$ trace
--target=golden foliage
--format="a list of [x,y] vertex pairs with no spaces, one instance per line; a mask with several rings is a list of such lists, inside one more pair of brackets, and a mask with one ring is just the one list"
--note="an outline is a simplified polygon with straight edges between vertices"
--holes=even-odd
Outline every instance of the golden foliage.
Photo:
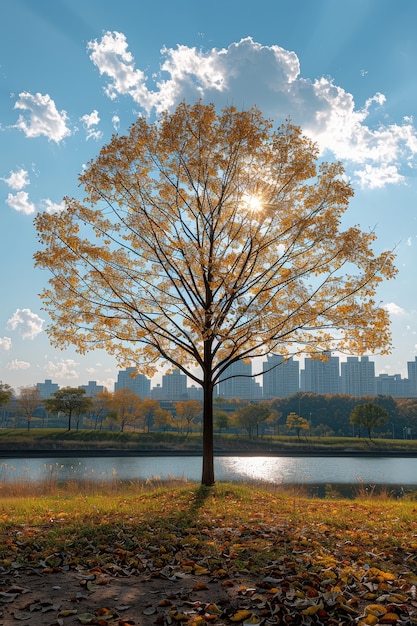
[[66,197],[64,211],[52,215],[40,214],[34,219],[42,249],[35,254],[36,265],[51,270],[50,287],[41,295],[52,320],[48,331],[53,344],[63,347],[72,342],[80,352],[99,347],[115,355],[121,364],[133,363],[152,376],[159,358],[182,368],[197,382],[212,387],[230,361],[273,353],[318,353],[336,348],[355,353],[389,350],[390,339],[388,314],[374,298],[380,281],[395,277],[392,250],[374,254],[375,234],[353,226],[343,230],[340,223],[353,192],[339,163],[318,163],[318,148],[288,120],[275,131],[256,108],[241,112],[230,106],[218,115],[213,106],[182,104],[171,114],[166,113],[154,125],[140,117],[125,136],[115,136],[79,178],[86,194],[83,201]]

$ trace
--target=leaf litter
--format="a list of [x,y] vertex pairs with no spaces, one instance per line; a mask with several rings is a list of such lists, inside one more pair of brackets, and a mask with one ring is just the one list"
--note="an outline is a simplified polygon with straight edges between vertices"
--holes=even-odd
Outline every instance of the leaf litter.
[[12,519],[1,526],[0,581],[0,626],[14,626],[25,623],[35,626],[73,626],[77,624],[163,626],[279,625],[284,624],[317,625],[356,624],[363,626],[381,624],[417,624],[417,523],[412,519],[389,518],[389,507],[371,503],[298,499],[296,509],[290,498],[281,498],[256,490],[244,497],[237,491],[208,491],[204,499],[195,486],[178,495],[176,506],[174,491],[160,492],[151,509],[140,505],[140,499],[120,502],[120,512],[109,515],[84,511],[85,519],[76,523],[69,516],[56,514],[35,524],[15,526]]

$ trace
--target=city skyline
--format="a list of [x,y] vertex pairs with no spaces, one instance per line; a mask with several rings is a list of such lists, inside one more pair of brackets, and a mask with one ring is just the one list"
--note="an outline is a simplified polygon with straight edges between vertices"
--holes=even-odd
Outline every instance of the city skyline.
[[[287,397],[300,392],[322,394],[342,394],[360,397],[378,395],[390,395],[394,397],[417,397],[417,357],[412,361],[407,362],[408,377],[403,379],[401,375],[375,374],[375,363],[366,356],[360,357],[348,357],[347,361],[341,362],[339,357],[328,353],[326,360],[307,358],[304,363],[304,369],[300,369],[298,361],[292,358],[284,360],[281,355],[271,355],[263,364],[264,373],[261,378],[262,384],[253,377],[252,361],[234,363],[225,371],[224,376],[216,386],[215,396],[230,399],[236,398],[250,401],[269,400],[279,397]],[[187,385],[189,378],[177,368],[162,376],[162,384],[157,382],[152,386],[152,379],[139,372],[134,376],[135,368],[130,367],[119,371],[113,390],[106,390],[115,392],[127,387],[143,398],[152,398],[158,400],[202,399],[202,388],[194,385]],[[48,397],[60,387],[49,378],[36,384],[43,398]],[[87,385],[79,385],[92,397],[105,389],[94,381],[88,381]]]
[[412,0],[340,0],[295,0],[291,4],[278,0],[261,0],[256,4],[242,0],[237,4],[214,0],[194,11],[189,0],[144,5],[126,0],[44,0],[36,4],[27,0],[5,0],[0,28],[0,139],[3,148],[0,163],[0,259],[3,269],[3,301],[0,310],[0,380],[16,389],[44,379],[56,380],[60,386],[77,386],[91,378],[109,388],[116,382],[118,367],[114,358],[101,351],[80,355],[72,348],[62,351],[50,345],[46,332],[48,320],[39,297],[50,276],[33,268],[33,253],[38,249],[32,220],[39,211],[61,211],[65,195],[79,197],[78,176],[115,131],[124,134],[140,114],[153,121],[163,109],[171,110],[178,102],[211,101],[219,108],[232,104],[239,108],[257,107],[277,126],[289,117],[317,142],[323,158],[342,161],[355,192],[342,226],[357,224],[365,231],[376,229],[376,250],[396,248],[398,277],[379,287],[376,300],[390,312],[393,350],[388,356],[371,355],[378,373],[407,376],[406,363],[417,355],[417,305],[413,288],[417,258],[417,131],[415,119],[417,42],[414,29],[417,18],[417,4]]

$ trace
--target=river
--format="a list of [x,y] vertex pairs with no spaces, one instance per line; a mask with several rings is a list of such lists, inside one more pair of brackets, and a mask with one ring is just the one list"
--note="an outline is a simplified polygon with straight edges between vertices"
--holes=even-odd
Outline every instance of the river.
[[[216,481],[267,481],[275,484],[324,485],[350,484],[389,485],[417,487],[417,457],[342,457],[330,456],[326,457],[232,456],[217,456],[215,460],[215,471]],[[15,481],[36,481],[53,478],[59,480],[75,479],[109,481],[114,480],[151,480],[177,478],[198,482],[201,478],[201,457],[197,456],[125,457],[121,456],[107,457],[55,457],[38,458],[10,458],[0,460],[0,483]]]

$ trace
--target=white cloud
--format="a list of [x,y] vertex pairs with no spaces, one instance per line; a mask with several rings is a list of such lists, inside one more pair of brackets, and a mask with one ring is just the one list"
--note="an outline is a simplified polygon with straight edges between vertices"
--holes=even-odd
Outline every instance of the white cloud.
[[391,315],[398,316],[402,316],[406,314],[405,310],[401,307],[394,303],[387,303],[383,308],[387,310]]
[[6,202],[11,208],[26,215],[30,215],[34,213],[36,209],[35,205],[29,200],[29,194],[24,191],[20,191],[13,195],[14,194],[9,193],[7,197]]
[[100,118],[97,110],[93,110],[91,114],[86,114],[79,119],[82,121],[86,128],[89,128],[96,125],[100,122]]
[[8,321],[6,326],[10,330],[18,330],[22,335],[23,339],[33,339],[42,332],[44,320],[39,317],[36,313],[33,313],[30,309],[24,308],[26,309],[17,309]]
[[6,337],[1,338],[0,336],[0,350],[8,351],[10,350],[12,346],[12,342],[11,338],[7,337]]
[[361,186],[371,189],[381,188],[388,184],[396,184],[404,182],[405,177],[400,174],[396,166],[392,165],[379,167],[366,164],[363,170],[356,170],[355,174],[359,180]]
[[107,391],[113,392],[114,390],[115,378],[113,377],[108,377],[110,378],[101,379],[97,380],[97,384],[104,387]]
[[58,362],[48,362],[44,369],[48,376],[52,378],[60,380],[71,379],[79,379],[79,374],[75,367],[79,364],[75,360],[71,359],[64,359]]
[[[405,177],[400,173],[405,164],[411,166],[417,154],[417,133],[411,117],[404,117],[401,124],[393,124],[386,121],[384,107],[387,98],[381,93],[372,94],[361,108],[357,107],[352,95],[326,77],[311,79],[302,77],[299,59],[295,53],[275,45],[263,46],[249,37],[222,49],[199,50],[185,46],[163,49],[159,75],[148,77],[143,70],[137,68],[124,33],[106,32],[101,39],[89,42],[88,47],[91,59],[102,75],[109,78],[104,92],[113,100],[121,96],[129,96],[148,113],[171,109],[181,101],[191,102],[201,98],[221,106],[233,104],[238,108],[259,107],[263,114],[279,123],[288,116],[316,141],[323,152],[329,151],[351,168],[361,184],[373,188],[402,183]],[[154,86],[153,90],[148,87],[152,79]]]
[[94,128],[100,123],[100,118],[97,110],[93,110],[92,114],[87,114],[81,117],[80,119],[83,124],[85,130],[87,135],[86,137],[88,141],[91,138],[98,140],[102,138],[102,132]]
[[112,116],[112,123],[115,130],[118,131],[120,126],[120,117],[116,114]]
[[52,214],[57,213],[65,209],[65,202],[63,201],[59,203],[55,203],[49,199],[46,199],[42,200],[42,206],[43,210],[47,212],[48,214]]
[[11,189],[16,190],[21,190],[30,183],[27,171],[22,168],[14,172],[11,170],[9,178],[1,178]]
[[25,361],[22,361],[15,359],[8,363],[7,362],[6,368],[9,370],[25,370],[29,368],[30,368],[30,363]]
[[14,106],[15,109],[19,109],[27,112],[29,116],[20,115],[15,126],[24,133],[26,137],[32,138],[36,137],[45,136],[49,139],[58,143],[72,134],[66,123],[68,119],[66,111],[58,111],[54,102],[48,94],[43,95],[39,93],[33,94],[26,92],[22,92]]
[[104,92],[114,101],[120,95],[130,95],[147,110],[150,111],[154,105],[154,97],[149,92],[145,84],[146,78],[145,74],[140,70],[135,69],[133,56],[128,50],[127,42],[125,36],[121,33],[107,31],[100,41],[95,40],[88,43],[87,48],[91,52],[90,57],[94,64],[98,67],[100,74],[105,74],[111,79]]

